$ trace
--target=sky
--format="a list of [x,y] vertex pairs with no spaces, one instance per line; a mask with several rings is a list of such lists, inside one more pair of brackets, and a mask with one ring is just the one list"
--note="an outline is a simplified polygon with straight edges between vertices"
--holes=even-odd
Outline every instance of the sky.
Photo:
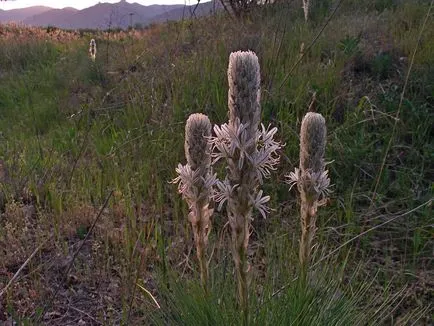
[[[5,10],[20,8],[24,8],[34,6],[45,6],[55,8],[73,7],[77,9],[83,9],[94,5],[100,2],[104,2],[115,3],[121,1],[119,0],[55,0],[0,0],[0,9]],[[198,2],[195,0],[127,0],[132,3],[135,2],[143,5],[160,4],[183,4],[192,5]]]

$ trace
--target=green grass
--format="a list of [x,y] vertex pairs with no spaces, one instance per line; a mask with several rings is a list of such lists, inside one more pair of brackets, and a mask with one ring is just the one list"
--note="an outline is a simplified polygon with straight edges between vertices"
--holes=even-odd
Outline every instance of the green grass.
[[[405,77],[428,6],[414,3],[391,5],[389,1],[377,1],[375,5],[366,6],[351,2],[340,8],[317,41],[289,76],[285,78],[299,56],[302,41],[307,46],[319,31],[329,10],[318,8],[312,21],[306,24],[298,5],[274,5],[240,22],[233,21],[222,15],[153,27],[144,37],[122,41],[107,40],[100,34],[95,35],[98,51],[95,65],[87,57],[88,37],[66,44],[34,40],[22,44],[6,41],[0,44],[0,83],[0,157],[8,168],[11,180],[1,185],[6,211],[0,219],[0,244],[8,251],[23,250],[23,258],[13,263],[0,259],[0,269],[13,274],[37,246],[34,240],[55,234],[53,242],[31,266],[28,281],[38,289],[34,306],[18,303],[19,294],[11,291],[3,303],[15,317],[31,319],[35,310],[43,306],[61,272],[54,272],[57,261],[52,257],[70,255],[89,228],[98,208],[112,189],[116,192],[100,221],[88,249],[77,259],[94,267],[89,270],[75,267],[81,285],[88,296],[93,285],[113,300],[113,304],[103,300],[103,306],[114,315],[106,323],[122,320],[151,325],[148,314],[155,307],[147,294],[133,289],[138,280],[151,291],[163,308],[153,318],[155,324],[237,325],[238,320],[225,217],[221,212],[215,215],[211,245],[215,250],[211,265],[214,285],[211,298],[203,299],[197,285],[198,276],[191,233],[186,216],[187,208],[170,182],[178,162],[183,162],[184,123],[190,113],[206,113],[215,124],[227,121],[227,65],[230,51],[251,49],[257,53],[261,64],[263,122],[279,127],[278,136],[286,145],[282,153],[282,165],[263,188],[272,198],[273,212],[265,222],[255,215],[250,259],[254,273],[251,289],[252,325],[337,325],[359,324],[360,315],[377,318],[362,324],[404,322],[422,313],[422,320],[428,323],[432,312],[427,278],[432,272],[432,210],[429,204],[357,239],[317,266],[312,273],[318,273],[317,285],[299,291],[300,284],[290,282],[298,275],[297,254],[299,231],[296,192],[288,192],[282,177],[298,165],[298,130],[314,91],[317,97],[316,111],[326,117],[328,131],[327,160],[334,191],[327,206],[320,209],[317,259],[362,232],[431,200],[433,196],[433,146],[432,142],[434,75],[433,21],[429,19],[417,52],[397,124],[396,133],[392,134]],[[36,206],[37,214],[24,224],[19,208],[9,208],[14,203]],[[340,275],[320,271],[333,271],[334,261],[342,261]],[[265,304],[269,296],[289,282],[290,286]],[[21,222],[31,229],[38,225],[37,232],[20,232]],[[0,289],[10,277],[0,273]],[[95,319],[102,320],[101,312],[88,311]],[[15,285],[26,289],[25,278]],[[167,274],[168,280],[161,281],[161,274]],[[378,173],[385,157],[384,171]],[[7,242],[12,234],[17,241]],[[174,287],[165,290],[168,281]],[[386,153],[390,138],[393,144]]]

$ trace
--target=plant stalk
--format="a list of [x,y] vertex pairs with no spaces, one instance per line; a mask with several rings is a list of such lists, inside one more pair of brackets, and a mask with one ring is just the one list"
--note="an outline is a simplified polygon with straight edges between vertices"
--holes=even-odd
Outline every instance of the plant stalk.
[[303,277],[306,277],[307,271],[308,270],[311,258],[312,245],[316,230],[316,218],[317,202],[309,200],[304,192],[305,191],[301,191],[301,226],[302,232],[300,241],[299,256],[302,273]]
[[239,228],[233,228],[232,231],[233,255],[235,266],[236,273],[237,277],[237,288],[238,296],[240,307],[242,311],[243,317],[243,325],[248,325],[248,314],[249,310],[248,299],[248,282],[247,278],[248,272],[247,251],[247,247],[249,236],[249,219],[246,217],[241,219],[243,223],[243,227]]
[[204,229],[205,225],[204,226],[202,222],[203,206],[204,205],[196,204],[196,212],[200,215],[197,218],[197,223],[192,224],[193,230],[196,249],[196,253],[199,264],[200,273],[201,285],[204,291],[205,295],[208,295],[208,266],[206,256],[206,238],[208,230]]

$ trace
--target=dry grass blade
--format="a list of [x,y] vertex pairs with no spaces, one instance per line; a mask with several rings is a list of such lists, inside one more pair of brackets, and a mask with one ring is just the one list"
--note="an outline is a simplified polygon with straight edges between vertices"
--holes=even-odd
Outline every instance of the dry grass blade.
[[[104,203],[100,210],[99,211],[93,223],[82,242],[74,254],[66,270],[65,274],[65,278],[67,277],[71,269],[78,254],[89,237],[96,225],[105,208],[106,208],[112,195],[113,195],[113,189],[106,198]],[[45,313],[48,308],[53,302],[60,288],[60,284],[59,284],[56,289],[54,293],[51,297],[49,301],[45,305],[42,311],[39,315],[36,321],[38,323],[39,323],[41,319],[45,314]]]
[[6,293],[8,289],[14,282],[18,277],[22,271],[29,263],[33,258],[43,247],[51,238],[51,237],[47,239],[36,248],[33,252],[22,265],[14,275],[8,283],[3,289],[0,293],[0,298]]
[[137,283],[136,282],[136,286],[147,294],[152,300],[155,304],[158,309],[162,308],[161,307],[158,302],[152,294],[152,293],[142,286],[141,284]]

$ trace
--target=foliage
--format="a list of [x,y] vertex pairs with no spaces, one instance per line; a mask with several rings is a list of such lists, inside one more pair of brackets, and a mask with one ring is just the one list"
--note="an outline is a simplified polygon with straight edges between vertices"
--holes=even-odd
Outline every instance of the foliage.
[[355,53],[359,51],[358,47],[359,47],[360,38],[358,37],[352,37],[348,35],[346,35],[346,37],[339,42],[339,46],[340,50],[344,52],[345,55],[350,56],[354,55]]

